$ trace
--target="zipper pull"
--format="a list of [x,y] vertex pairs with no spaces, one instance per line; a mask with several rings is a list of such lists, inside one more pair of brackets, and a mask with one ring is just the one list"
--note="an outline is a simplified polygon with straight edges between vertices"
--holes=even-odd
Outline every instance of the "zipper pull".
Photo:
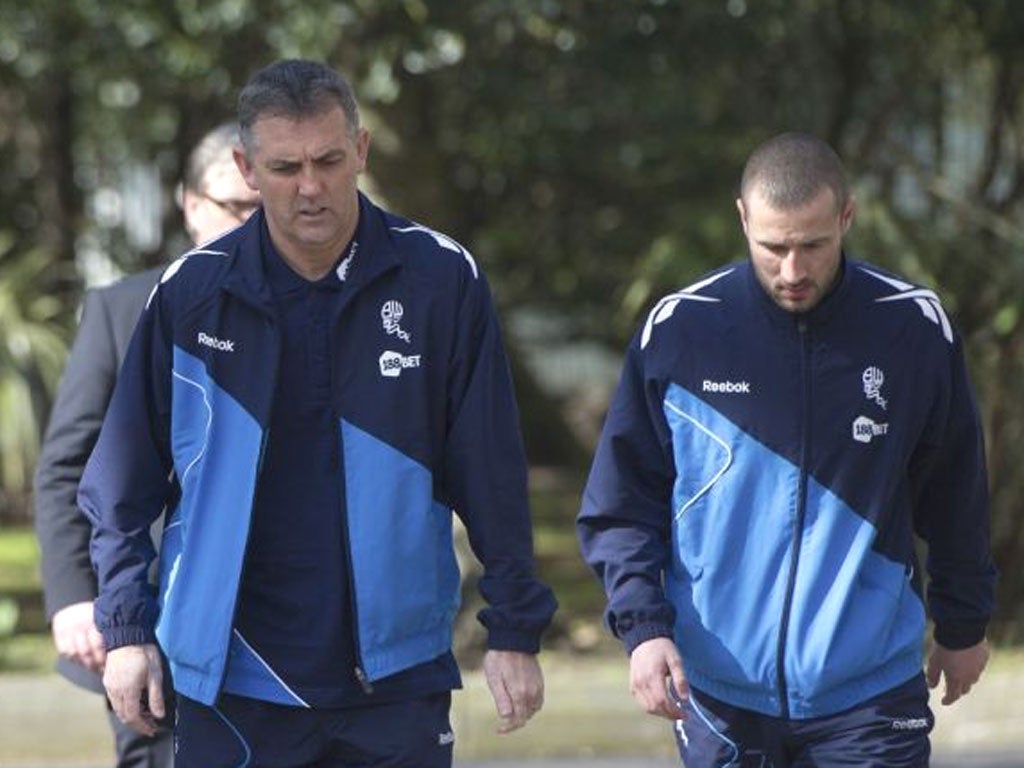
[[367,694],[372,694],[374,690],[372,684],[369,680],[366,674],[361,667],[357,666],[354,669],[355,675],[363,690]]

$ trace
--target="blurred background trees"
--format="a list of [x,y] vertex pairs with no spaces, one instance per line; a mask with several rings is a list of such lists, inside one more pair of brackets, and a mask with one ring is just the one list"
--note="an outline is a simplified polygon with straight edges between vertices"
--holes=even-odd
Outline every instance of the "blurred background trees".
[[850,250],[939,289],[965,337],[986,420],[994,505],[993,534],[1002,574],[1000,631],[1012,638],[1024,620],[1024,573],[1013,566],[1024,551],[1024,473],[1019,469],[1024,433],[1024,62],[1024,5],[1007,0],[306,0],[34,0],[0,0],[0,467],[0,519],[24,519],[34,454],[83,287],[162,260],[183,245],[172,194],[188,147],[206,130],[232,114],[236,91],[254,69],[283,55],[323,58],[353,79],[374,137],[367,188],[393,208],[448,232],[467,245],[490,273],[516,356],[528,442],[534,463],[578,467],[585,461],[621,350],[639,317],[659,297],[715,265],[743,255],[732,199],[743,159],[754,145],[781,129],[809,130],[830,141],[847,160],[861,207]]

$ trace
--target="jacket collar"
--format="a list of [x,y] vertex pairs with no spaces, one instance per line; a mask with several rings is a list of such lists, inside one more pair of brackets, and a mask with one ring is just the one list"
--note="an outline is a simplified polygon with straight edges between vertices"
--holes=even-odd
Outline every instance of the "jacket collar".
[[824,325],[830,321],[843,309],[851,293],[851,265],[844,251],[841,256],[839,279],[823,300],[808,312],[798,313],[788,311],[778,306],[760,284],[749,258],[745,261],[747,291],[751,294],[756,305],[760,306],[773,324],[791,327],[802,321],[811,327]]
[[[386,272],[401,266],[401,262],[388,231],[386,213],[360,191],[359,196],[360,219],[349,254],[336,270],[337,277],[349,287],[351,292],[358,291]],[[235,233],[235,240],[227,254],[232,261],[224,283],[225,290],[268,314],[273,311],[273,300],[262,256],[262,238],[269,237],[262,205]]]

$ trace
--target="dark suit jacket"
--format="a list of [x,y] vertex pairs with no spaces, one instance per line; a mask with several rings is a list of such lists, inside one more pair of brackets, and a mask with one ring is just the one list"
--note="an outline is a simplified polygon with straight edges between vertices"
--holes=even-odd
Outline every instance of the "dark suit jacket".
[[[46,616],[49,620],[58,610],[73,604],[94,599],[98,591],[89,553],[91,526],[76,505],[77,488],[87,460],[97,439],[122,360],[141,312],[163,269],[159,268],[129,277],[111,286],[88,292],[85,297],[81,322],[60,383],[41,451],[35,477],[35,523],[40,544]],[[62,657],[58,663],[58,670],[75,683],[99,692],[104,691],[99,676]]]

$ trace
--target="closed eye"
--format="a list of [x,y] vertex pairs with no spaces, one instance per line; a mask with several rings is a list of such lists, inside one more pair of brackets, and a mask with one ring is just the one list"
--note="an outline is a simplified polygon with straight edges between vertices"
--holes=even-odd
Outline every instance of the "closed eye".
[[274,163],[269,166],[269,170],[273,173],[279,175],[293,175],[299,172],[301,165],[300,163],[283,162],[279,163]]

